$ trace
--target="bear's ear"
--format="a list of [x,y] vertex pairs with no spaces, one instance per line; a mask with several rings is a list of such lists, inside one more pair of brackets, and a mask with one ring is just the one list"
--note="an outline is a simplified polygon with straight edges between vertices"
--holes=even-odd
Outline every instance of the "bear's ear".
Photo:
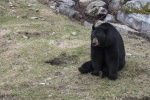
[[92,29],[93,30],[95,30],[95,24],[93,24]]

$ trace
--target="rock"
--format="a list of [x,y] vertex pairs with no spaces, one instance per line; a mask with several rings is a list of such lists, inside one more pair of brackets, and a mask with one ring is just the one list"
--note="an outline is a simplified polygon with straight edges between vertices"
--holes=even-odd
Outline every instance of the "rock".
[[42,21],[46,20],[41,17],[30,17],[30,19],[37,19]]
[[[133,0],[131,1],[139,2],[143,5],[141,6],[144,6],[148,4],[149,6],[150,0]],[[130,2],[129,0],[128,2]]]
[[55,6],[53,5],[50,6],[51,9],[55,9]]
[[70,17],[72,17],[76,14],[80,12],[77,12],[77,11],[73,9],[68,6],[64,5],[60,5],[59,8],[59,12],[61,12],[61,13]]
[[[116,28],[120,33],[129,34],[135,34],[139,35],[140,33],[136,31],[133,29],[132,29],[129,27],[125,25],[123,25],[116,23],[111,23],[115,28],[116,26]],[[98,20],[95,24],[95,28],[96,27],[101,24],[105,22],[103,21]]]
[[132,56],[132,54],[130,53],[126,53],[126,56]]
[[83,16],[80,16],[79,12],[71,8],[71,7],[75,5],[75,2],[72,0],[53,0],[60,5],[59,6],[57,9],[57,12],[59,12],[70,17],[76,17],[74,18],[78,19]]
[[145,36],[149,38],[150,36],[150,10],[148,10],[150,6],[150,0],[131,0],[133,1],[129,1],[125,4],[124,5],[121,11],[118,12],[117,16],[117,20],[126,25],[140,32],[141,33],[140,35],[144,36],[145,38]]
[[5,10],[5,7],[1,6],[0,5],[0,10]]
[[40,85],[46,85],[46,83],[40,83]]
[[38,17],[30,17],[30,19],[38,19]]
[[127,9],[131,10],[138,9],[136,10],[141,10],[142,6],[140,2],[134,1],[130,1],[128,2],[123,6],[126,7],[127,7]]
[[146,14],[150,14],[150,9],[149,11],[150,5],[150,0],[131,0],[133,1],[129,1],[124,5],[123,6],[122,11],[124,11],[126,13],[139,13]]
[[80,5],[86,7],[94,0],[79,0]]
[[109,4],[108,8],[110,13],[114,15],[116,15],[119,10],[120,10],[122,5],[121,4],[121,0],[112,0]]
[[75,6],[80,6],[79,1],[80,0],[72,0],[75,2]]
[[80,5],[86,7],[92,2],[97,1],[102,1],[106,3],[107,4],[112,0],[79,0]]
[[140,14],[132,13],[134,14],[124,14],[126,13],[119,11],[121,12],[118,12],[117,16],[117,20],[118,20],[122,23],[129,26],[134,29],[140,32],[140,33],[144,33],[140,35],[144,36],[149,37],[150,37],[150,15]]
[[105,2],[101,1],[95,1],[93,2],[92,2],[87,6],[86,11],[85,13],[91,16],[105,15],[109,12],[103,7],[107,4]]
[[69,7],[71,7],[75,5],[75,2],[72,0],[53,0],[56,2],[60,5],[65,5]]
[[72,32],[71,35],[75,36],[77,33],[76,32]]
[[74,14],[73,18],[79,21],[84,17],[79,13],[78,12]]
[[20,18],[20,16],[15,17],[18,18]]
[[24,35],[22,37],[26,39],[30,38]]
[[106,18],[105,16],[104,22],[118,22],[116,21],[114,16],[110,14],[107,14]]
[[86,21],[85,20],[83,24],[85,25],[83,26],[90,26],[90,28],[93,24],[90,23]]

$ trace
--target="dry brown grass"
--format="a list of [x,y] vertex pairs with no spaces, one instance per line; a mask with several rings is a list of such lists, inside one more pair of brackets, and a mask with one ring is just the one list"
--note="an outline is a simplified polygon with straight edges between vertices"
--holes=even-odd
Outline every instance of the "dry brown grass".
[[[90,59],[90,33],[91,29],[80,25],[75,22],[72,22],[67,18],[61,15],[53,13],[49,8],[36,2],[36,6],[27,7],[19,1],[21,6],[17,7],[17,12],[11,15],[6,13],[5,15],[0,17],[0,78],[0,99],[7,100],[13,99],[16,100],[28,99],[29,100],[57,100],[61,99],[66,100],[127,100],[135,100],[139,99],[144,100],[150,100],[150,53],[149,46],[150,48],[150,43],[144,39],[135,35],[130,35],[122,33],[121,34],[125,42],[126,52],[132,54],[131,56],[126,56],[126,60],[127,62],[125,67],[119,74],[119,79],[115,81],[111,81],[107,79],[102,79],[98,77],[91,76],[90,74],[82,75],[78,72],[78,68],[81,64]],[[42,9],[52,13],[48,16],[44,14],[35,12],[38,8],[42,11]],[[45,61],[51,61],[56,59],[59,63],[53,65],[45,63]],[[33,15],[37,17],[42,17],[46,20],[30,19]],[[77,33],[75,36],[71,35],[72,31]],[[18,19],[17,16],[21,16]],[[75,59],[71,58],[75,56]],[[69,59],[65,58],[68,57]]]

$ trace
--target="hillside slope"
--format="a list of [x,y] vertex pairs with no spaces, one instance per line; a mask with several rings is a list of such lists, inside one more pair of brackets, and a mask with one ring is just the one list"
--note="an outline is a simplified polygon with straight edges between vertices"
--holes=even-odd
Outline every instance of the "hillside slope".
[[[34,0],[30,0],[26,3],[25,0],[15,0],[16,6],[10,7],[9,3],[5,0],[0,0],[0,6],[6,8],[0,10],[1,14],[0,19],[0,75],[0,99],[7,100],[62,100],[103,100],[135,100],[139,99],[144,100],[150,100],[150,43],[144,39],[135,35],[132,35],[121,33],[125,43],[126,53],[127,53],[126,60],[126,65],[124,69],[119,73],[119,79],[115,81],[111,81],[107,79],[102,79],[98,77],[91,76],[90,74],[82,75],[78,72],[78,68],[81,64],[90,59],[90,36],[91,28],[86,27],[82,26],[76,22],[71,21],[66,17],[59,14],[55,14],[50,8],[37,2]],[[34,1],[33,5],[31,2]]]

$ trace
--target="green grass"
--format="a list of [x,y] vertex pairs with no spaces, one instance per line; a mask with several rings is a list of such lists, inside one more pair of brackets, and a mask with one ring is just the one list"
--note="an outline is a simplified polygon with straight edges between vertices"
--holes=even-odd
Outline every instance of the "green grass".
[[[90,59],[90,36],[91,28],[86,27],[82,26],[76,22],[72,22],[66,17],[59,14],[55,14],[50,8],[45,5],[39,4],[27,8],[25,4],[29,2],[23,3],[18,1],[21,6],[16,8],[17,12],[13,14],[6,13],[5,15],[0,17],[0,78],[0,99],[9,100],[11,99],[24,100],[62,100],[120,100],[139,99],[150,98],[150,73],[149,63],[150,57],[149,42],[138,36],[121,33],[125,42],[126,52],[132,54],[132,56],[126,56],[126,65],[124,69],[119,73],[119,79],[115,81],[111,81],[107,79],[102,79],[98,77],[91,76],[90,74],[82,75],[78,72],[78,68],[81,64]],[[43,62],[59,57],[63,61],[69,62],[66,64],[51,65]],[[34,12],[37,10],[29,10],[32,9],[43,9],[47,12],[52,13],[49,15],[44,15]],[[35,15],[37,17],[41,17],[45,19],[44,21],[36,19],[31,19],[29,18]],[[70,57],[74,55],[77,57],[74,59],[67,59],[65,58]],[[66,54],[66,57],[61,57],[62,52]],[[77,33],[75,36],[71,35],[72,31]],[[22,14],[28,17],[22,18]],[[4,1],[0,1],[0,5]],[[24,39],[24,36],[29,37]],[[21,16],[18,19],[17,16]]]

